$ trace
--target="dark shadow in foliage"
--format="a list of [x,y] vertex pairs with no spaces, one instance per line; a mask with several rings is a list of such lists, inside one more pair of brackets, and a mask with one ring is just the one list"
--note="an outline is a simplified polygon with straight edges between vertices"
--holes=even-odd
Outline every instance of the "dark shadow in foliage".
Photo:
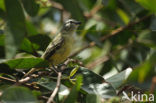
[[29,39],[31,42],[36,44],[40,46],[39,50],[43,50],[44,51],[47,47],[51,40],[52,39],[48,37],[50,36],[40,34],[38,35],[36,35],[29,37]]
[[7,64],[3,63],[1,64],[0,65],[0,73],[11,74],[18,72],[12,69],[10,69],[10,68]]
[[2,46],[0,46],[0,58],[4,58],[5,55],[4,51],[5,53],[4,47]]
[[5,19],[5,13],[0,7],[0,18]]

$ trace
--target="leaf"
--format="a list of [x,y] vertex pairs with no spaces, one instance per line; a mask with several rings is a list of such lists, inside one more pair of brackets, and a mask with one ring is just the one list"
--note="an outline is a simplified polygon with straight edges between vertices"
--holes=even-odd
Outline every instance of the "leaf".
[[154,13],[156,13],[156,5],[155,7],[156,3],[156,0],[136,0],[136,2],[138,2],[140,4],[145,8],[149,10]]
[[117,11],[117,13],[125,24],[128,24],[130,20],[128,15],[125,13],[127,12],[125,12],[121,9],[118,8]]
[[37,29],[35,27],[31,22],[27,21],[26,24],[27,32],[28,36],[37,35],[38,33]]
[[80,75],[79,74],[76,78],[76,83],[72,89],[70,93],[64,102],[65,103],[75,103],[78,95],[78,93],[80,89],[82,81],[82,76]]
[[[50,78],[46,77],[43,77],[37,81],[37,84],[41,87],[48,90],[49,91],[50,91],[54,90],[56,86],[56,82],[52,81]],[[56,78],[57,78],[57,77],[56,76]]]
[[26,38],[25,37],[21,45],[20,50],[24,51],[31,54],[34,54],[34,51],[38,49],[40,47],[37,45],[32,43]]
[[77,71],[79,68],[78,66],[74,68],[70,73],[70,77],[74,76]]
[[48,67],[48,62],[40,58],[18,58],[20,59],[16,59],[8,60],[4,62],[0,63],[0,69],[10,68],[11,69],[24,69],[37,68],[41,68]]
[[1,102],[6,103],[38,103],[37,99],[30,90],[24,87],[14,86],[12,87],[11,87],[5,90],[2,95],[1,98]]
[[101,100],[99,96],[94,94],[87,94],[86,101],[86,103],[101,103]]
[[[47,77],[43,77],[37,81],[37,85],[40,86],[41,91],[42,89],[42,93],[45,92],[43,93],[47,92],[52,91],[54,90],[56,86],[56,82],[54,82],[51,78]],[[65,88],[65,86],[61,84],[59,90],[59,94],[63,95],[67,95],[69,92],[67,88],[66,86]],[[57,80],[57,77],[56,78]],[[61,93],[62,92],[64,93]],[[65,94],[65,92],[66,92],[66,93]]]
[[[116,93],[113,87],[108,83],[104,80],[104,78],[97,74],[93,72],[86,68],[82,67],[80,67],[77,71],[75,75],[75,76],[80,75],[82,75],[83,79],[83,82],[81,88],[82,92],[84,92],[90,94],[97,94],[101,96],[103,98],[109,98],[116,95]],[[69,68],[64,71],[63,74],[66,75],[70,75],[71,72],[74,67],[73,68]],[[66,81],[64,81],[64,85],[69,86],[70,86],[68,82]]]
[[0,9],[5,10],[5,8],[4,1],[6,0],[0,0]]
[[4,0],[0,0],[0,18],[5,19],[5,9]]
[[127,79],[131,73],[132,72],[132,68],[127,68],[127,69],[111,77],[105,80],[110,83],[111,83],[114,88],[116,89],[120,87],[122,84],[123,86],[123,84]]
[[135,81],[136,80],[140,83],[142,83],[147,77],[151,75],[154,71],[153,67],[155,66],[156,62],[156,53],[153,53],[148,60],[144,61],[140,66],[136,67],[129,77],[128,80],[129,81]]
[[21,0],[27,13],[31,16],[36,16],[38,12],[39,8],[39,4],[36,3],[35,0]]
[[136,0],[120,0],[121,5],[122,4],[125,9],[124,10],[130,13],[132,17],[134,17],[139,13],[144,10],[139,4],[134,1]]
[[19,2],[19,0],[5,0],[5,5],[7,17],[7,21],[6,34],[5,42],[6,44],[6,58],[13,58],[15,56],[16,52],[19,47],[21,43],[24,38],[24,36],[26,33],[25,23],[25,19],[24,15],[23,10]]
[[[137,42],[147,47],[151,48],[156,49],[156,44],[155,40],[156,36],[154,32],[153,32],[150,31],[152,30],[143,30],[143,31],[139,33],[139,35],[137,39]],[[154,31],[154,24],[153,27],[151,25],[152,28],[151,29],[153,28],[153,31]],[[154,20],[153,23],[155,23]]]

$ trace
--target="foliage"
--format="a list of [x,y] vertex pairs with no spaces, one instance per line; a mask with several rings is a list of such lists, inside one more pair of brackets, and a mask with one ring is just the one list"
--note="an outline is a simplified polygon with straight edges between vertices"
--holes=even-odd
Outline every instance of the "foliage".
[[[30,102],[34,103],[43,102],[47,102],[53,92],[58,88],[60,89],[55,96],[54,101],[57,103],[117,103],[121,102],[123,96],[122,92],[131,93],[131,91],[138,93],[155,93],[156,76],[155,78],[156,70],[156,37],[155,33],[156,23],[156,1],[154,0],[0,0],[0,101],[6,103],[26,103]],[[77,61],[76,63],[70,62],[62,72],[62,78],[57,77],[57,73],[53,71],[46,60],[41,59],[40,57],[43,53],[50,42],[59,31],[63,22],[70,18],[82,21],[82,25],[78,29],[75,37],[76,43],[74,44],[73,53],[70,57]],[[24,73],[26,73],[32,68],[40,69],[27,78],[24,78]],[[59,78],[61,82],[57,87]],[[59,68],[63,67],[60,63]]]

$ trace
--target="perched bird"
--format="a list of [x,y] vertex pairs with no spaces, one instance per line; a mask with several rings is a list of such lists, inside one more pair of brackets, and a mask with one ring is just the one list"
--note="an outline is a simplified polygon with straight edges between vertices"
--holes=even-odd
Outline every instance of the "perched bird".
[[[66,21],[65,22],[61,30],[48,46],[47,48],[41,57],[42,58],[49,61],[49,64],[53,65],[57,65],[61,63],[66,60],[71,53],[73,44],[74,42],[73,36],[78,27],[81,23],[80,21],[72,20],[74,19],[70,19]],[[31,74],[35,71],[37,70],[34,68],[32,68],[29,72],[24,75],[27,76]]]

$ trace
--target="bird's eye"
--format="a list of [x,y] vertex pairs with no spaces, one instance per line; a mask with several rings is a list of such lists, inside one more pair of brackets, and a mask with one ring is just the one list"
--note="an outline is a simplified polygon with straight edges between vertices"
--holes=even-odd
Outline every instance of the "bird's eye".
[[73,21],[70,21],[70,23],[73,23]]

